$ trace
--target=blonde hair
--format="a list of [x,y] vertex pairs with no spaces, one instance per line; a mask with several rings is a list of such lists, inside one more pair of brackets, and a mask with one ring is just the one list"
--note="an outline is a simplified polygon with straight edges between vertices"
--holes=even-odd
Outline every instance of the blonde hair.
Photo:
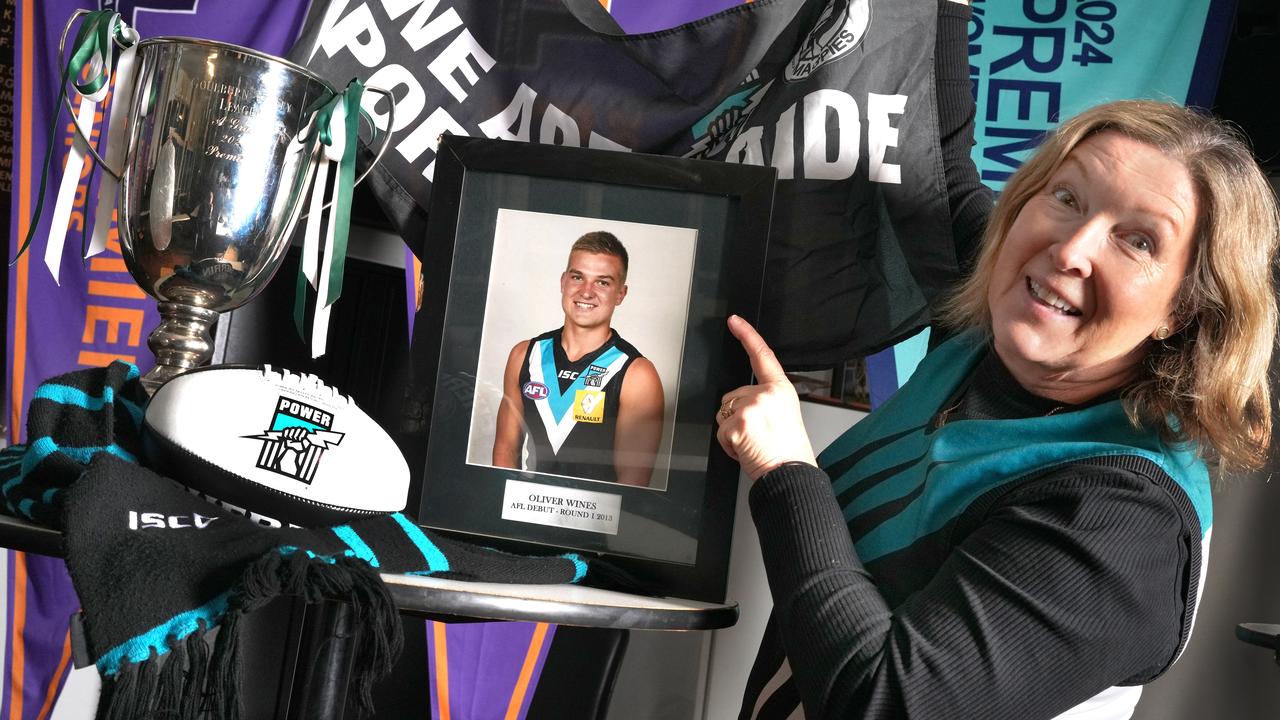
[[983,327],[990,331],[991,320],[987,298],[991,274],[1010,227],[1028,200],[1042,190],[1069,154],[1085,139],[1102,132],[1115,132],[1155,147],[1184,165],[1192,178],[1201,210],[1194,233],[1194,257],[1175,301],[1175,327],[1167,340],[1150,342],[1142,376],[1121,393],[1127,414],[1135,425],[1151,424],[1168,440],[1192,442],[1206,459],[1220,461],[1223,469],[1260,467],[1267,458],[1271,426],[1268,369],[1276,334],[1277,313],[1272,274],[1280,227],[1274,192],[1239,132],[1209,115],[1168,103],[1134,100],[1098,105],[1061,124],[1008,182],[988,223],[973,273],[943,305],[939,321],[952,328]]
[[593,231],[580,236],[571,247],[570,254],[580,251],[595,254],[607,254],[619,258],[622,266],[622,276],[620,280],[624,282],[628,271],[629,259],[627,251],[615,235],[606,231]]

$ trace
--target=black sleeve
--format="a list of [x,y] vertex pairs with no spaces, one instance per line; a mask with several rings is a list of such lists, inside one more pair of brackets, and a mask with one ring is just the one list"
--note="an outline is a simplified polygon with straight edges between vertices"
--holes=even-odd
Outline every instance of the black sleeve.
[[975,106],[973,88],[969,75],[968,30],[971,7],[949,0],[938,0],[939,7],[935,59],[935,74],[940,136],[946,187],[952,222],[952,235],[960,270],[965,276],[972,268],[986,223],[994,203],[994,193],[981,182],[978,171],[971,158],[971,150],[974,144],[974,124]]
[[1142,475],[1076,464],[1026,483],[1000,497],[953,550],[930,581],[897,607],[889,607],[853,549],[845,522],[826,475],[811,466],[789,465],[763,477],[750,492],[750,506],[759,534],[777,622],[807,718],[1050,718],[1116,684],[1138,684],[1160,673],[1174,659],[1182,638],[1188,561],[1186,521],[1168,492]]

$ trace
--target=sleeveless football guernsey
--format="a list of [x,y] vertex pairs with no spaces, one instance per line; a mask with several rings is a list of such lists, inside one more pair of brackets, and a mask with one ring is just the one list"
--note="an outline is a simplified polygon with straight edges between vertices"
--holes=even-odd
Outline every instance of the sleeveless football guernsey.
[[613,454],[617,415],[624,376],[633,361],[642,355],[614,331],[601,347],[574,362],[568,360],[561,343],[562,328],[531,339],[519,375],[523,406],[524,429],[530,441],[525,470],[616,482]]

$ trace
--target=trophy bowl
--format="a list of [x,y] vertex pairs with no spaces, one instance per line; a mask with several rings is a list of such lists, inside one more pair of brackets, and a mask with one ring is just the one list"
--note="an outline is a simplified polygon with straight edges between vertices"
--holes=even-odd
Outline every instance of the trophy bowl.
[[[301,66],[248,48],[192,38],[162,37],[139,42],[123,171],[109,169],[77,125],[76,129],[104,170],[121,180],[117,224],[125,265],[141,288],[159,301],[160,323],[147,340],[157,363],[141,380],[151,394],[167,380],[208,361],[212,354],[211,327],[218,313],[241,306],[263,289],[281,265],[321,153],[317,152],[321,134],[312,124],[319,110],[338,95],[327,82]],[[355,181],[359,184],[386,151],[391,134],[386,133],[371,166]],[[385,96],[391,105],[387,126],[393,123],[394,99],[389,91],[371,87],[364,90]],[[83,10],[75,12],[64,30],[59,56],[71,26]]]
[[299,202],[312,178],[318,133],[309,130],[317,108],[336,95],[334,89],[314,73],[283,60],[234,45],[188,38],[165,37],[139,42],[125,167],[122,173],[117,221],[125,263],[138,285],[158,300],[162,321],[148,341],[158,364],[143,380],[150,392],[168,379],[205,362],[213,354],[209,329],[219,313],[240,306],[260,292],[280,266],[304,203]]

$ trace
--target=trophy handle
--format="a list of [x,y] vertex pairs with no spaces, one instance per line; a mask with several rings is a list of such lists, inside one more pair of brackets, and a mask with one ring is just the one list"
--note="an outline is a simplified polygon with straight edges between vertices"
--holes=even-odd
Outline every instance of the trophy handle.
[[[390,104],[388,115],[388,127],[384,134],[381,146],[369,166],[354,181],[353,188],[361,183],[379,163],[388,148],[392,133],[391,129],[394,125],[395,105],[394,97],[390,91],[373,87],[366,87],[365,92],[377,93],[386,97]],[[371,118],[366,117],[370,123],[371,133],[376,134],[378,130]],[[333,205],[332,200],[319,207],[318,211],[325,211]],[[310,210],[299,215],[299,220],[310,218]]]
[[[111,169],[97,151],[77,122],[77,113],[70,103],[70,99],[64,88],[60,88],[63,102],[72,119],[72,125],[88,151],[98,163],[99,168],[106,172],[118,181],[122,180],[122,174]],[[79,17],[89,14],[90,10],[82,9],[77,9],[68,20],[61,35],[58,50],[58,62],[63,63],[63,57],[65,53],[65,42],[72,26]],[[137,34],[132,28],[128,28],[128,32]],[[117,42],[113,35],[112,42]]]
[[[355,180],[354,185],[359,185],[379,163],[389,146],[395,117],[395,100],[393,95],[389,90],[373,87],[366,87],[365,92],[376,93],[385,96],[390,105],[387,123],[388,127],[384,134],[381,145],[372,162],[359,177]],[[375,134],[378,129],[369,118],[371,129]]]

